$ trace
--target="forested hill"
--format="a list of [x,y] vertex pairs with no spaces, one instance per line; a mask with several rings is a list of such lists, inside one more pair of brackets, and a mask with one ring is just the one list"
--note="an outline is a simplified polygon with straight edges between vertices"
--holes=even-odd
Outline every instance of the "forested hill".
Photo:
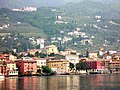
[[102,0],[104,1],[96,0],[84,0],[78,3],[69,3],[63,6],[64,9],[68,14],[73,15],[87,16],[91,16],[100,15],[104,17],[105,18],[110,18],[108,19],[113,18],[120,18],[120,8],[119,10],[120,6],[120,1],[118,0]]
[[0,0],[0,8],[18,8],[28,6],[41,7],[51,7],[60,6],[66,3],[66,1],[62,0]]
[[[39,36],[40,37],[44,37],[48,39],[55,37],[59,37],[63,38],[67,36],[68,37],[69,37],[68,34],[70,32],[75,32],[73,31],[77,28],[80,28],[81,32],[86,33],[88,37],[89,36],[94,36],[94,46],[99,46],[106,45],[106,44],[110,46],[117,46],[119,40],[120,34],[120,1],[116,2],[112,2],[112,0],[110,0],[112,3],[105,2],[105,3],[98,1],[100,0],[95,1],[89,0],[81,0],[78,2],[74,2],[76,3],[71,2],[65,5],[58,7],[41,7],[36,9],[38,10],[34,12],[22,11],[12,11],[11,9],[3,8],[0,9],[0,25],[2,26],[5,24],[9,24],[11,25],[7,28],[4,28],[0,30],[0,33],[11,33],[16,32],[14,33],[19,33],[19,35],[24,35],[28,37],[31,36],[29,37],[35,36],[35,37]],[[73,36],[71,41],[67,43],[70,44],[67,46],[72,47],[74,47],[78,49],[81,47],[81,41],[79,41],[84,39],[79,36],[77,38]],[[64,35],[63,33],[61,37],[60,31],[64,31]],[[102,18],[95,18],[96,16],[100,16]],[[73,42],[76,45],[76,41],[78,45],[76,46],[74,46]],[[57,18],[57,16],[60,16],[60,19]],[[17,0],[13,0],[15,1]]]
[[[56,19],[57,21],[56,16],[59,15],[60,15],[64,13],[61,9],[57,8],[53,8],[54,9],[58,10],[56,11],[58,12],[54,12],[53,13],[52,8],[49,8],[45,7],[47,8],[38,8],[36,12],[16,12],[9,9],[4,8],[0,9],[0,13],[1,17],[0,17],[1,19],[4,17],[2,16],[7,17],[3,20],[2,21],[2,22],[7,21],[14,23],[20,22],[24,24],[25,23],[27,23],[32,26],[38,28],[40,32],[42,32],[48,36],[50,36],[53,35],[51,36],[59,35],[60,31],[61,30],[68,29],[72,29],[76,28],[72,26],[75,26],[70,23],[68,24],[55,24]],[[6,21],[6,18],[10,18],[8,19]]]

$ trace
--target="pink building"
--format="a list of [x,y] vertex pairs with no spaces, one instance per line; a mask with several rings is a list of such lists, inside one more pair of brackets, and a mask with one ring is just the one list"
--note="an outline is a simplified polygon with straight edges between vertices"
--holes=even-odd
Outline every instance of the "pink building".
[[89,68],[96,71],[98,70],[102,70],[106,68],[105,67],[102,63],[101,61],[95,61],[91,60],[93,61],[86,61],[88,68]]
[[20,61],[16,61],[16,63],[19,73],[19,75],[33,75],[37,74],[37,62],[33,60],[18,60]]

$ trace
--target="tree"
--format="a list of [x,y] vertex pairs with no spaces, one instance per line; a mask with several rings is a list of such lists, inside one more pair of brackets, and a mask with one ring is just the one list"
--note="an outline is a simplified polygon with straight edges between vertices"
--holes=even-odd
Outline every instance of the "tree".
[[43,53],[41,53],[39,54],[41,58],[45,58],[47,55]]
[[50,68],[47,66],[42,66],[42,72],[46,74],[51,74],[52,72],[51,68]]
[[52,53],[48,56],[54,57],[55,55],[56,54]]
[[16,54],[13,50],[12,53],[11,51],[12,55],[17,56],[17,52]]
[[23,53],[18,56],[19,58],[24,57],[24,54]]
[[35,56],[29,53],[28,54],[27,56],[29,57],[33,57]]
[[89,69],[88,64],[87,66],[86,62],[82,62],[82,61],[76,64],[76,70],[85,70]]
[[78,72],[81,68],[80,63],[77,63],[76,66],[76,70],[78,70]]
[[39,57],[39,52],[37,50],[35,53],[36,58],[37,57]]
[[75,67],[73,63],[69,63],[71,64],[69,66],[71,70]]
[[41,74],[41,69],[39,69],[38,68],[37,73]]

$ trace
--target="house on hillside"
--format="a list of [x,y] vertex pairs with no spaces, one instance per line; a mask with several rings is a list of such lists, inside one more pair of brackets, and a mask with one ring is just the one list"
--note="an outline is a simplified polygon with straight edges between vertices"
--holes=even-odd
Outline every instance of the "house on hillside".
[[40,49],[43,49],[44,47],[45,41],[46,40],[42,38],[38,38],[37,40],[36,38],[37,44],[38,45],[40,45]]
[[43,52],[47,53],[49,55],[53,53],[55,54],[59,54],[58,48],[54,45],[50,45],[45,47]]

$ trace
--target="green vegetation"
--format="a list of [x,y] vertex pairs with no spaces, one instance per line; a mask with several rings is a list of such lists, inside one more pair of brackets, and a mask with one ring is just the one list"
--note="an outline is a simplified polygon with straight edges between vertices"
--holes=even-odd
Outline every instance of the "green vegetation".
[[50,75],[52,72],[52,70],[47,66],[42,66],[42,72],[46,75]]
[[43,53],[39,53],[38,51],[34,53],[36,54],[35,55],[36,57],[45,58],[47,55]]
[[80,62],[76,64],[76,70],[84,70],[89,69],[89,68],[86,63],[87,62]]
[[[83,0],[79,3],[70,3],[61,7],[57,8],[54,7],[57,11],[55,12],[52,11],[53,7],[44,7],[38,8],[39,9],[35,12],[18,12],[12,11],[9,9],[4,8],[0,9],[0,27],[4,24],[10,24],[9,28],[0,29],[0,49],[2,52],[2,48],[4,50],[8,49],[19,48],[18,51],[24,51],[28,49],[36,48],[36,46],[31,45],[28,39],[30,37],[40,37],[48,39],[46,41],[46,46],[47,44],[51,44],[50,39],[50,38],[55,37],[61,37],[68,36],[67,33],[75,30],[75,28],[80,28],[80,31],[85,33],[90,36],[92,35],[95,37],[94,40],[94,44],[92,45],[81,45],[80,41],[84,38],[71,36],[72,40],[60,45],[60,43],[58,42],[53,44],[57,45],[59,50],[63,50],[67,48],[72,48],[78,50],[78,51],[87,49],[91,48],[92,49],[96,49],[99,47],[103,47],[111,49],[116,49],[116,47],[119,47],[119,43],[120,31],[119,32],[120,24],[120,17],[119,4],[120,2],[115,2],[110,4],[100,2],[98,3],[94,1],[90,0],[86,0],[86,1]],[[55,24],[56,19],[57,20],[56,16],[58,15],[62,16],[62,20],[59,21],[64,21],[68,23],[66,24],[63,23]],[[12,34],[13,33],[17,35],[18,33],[20,37],[15,37],[19,39],[20,40],[15,41],[13,40],[15,36],[10,34]],[[7,40],[10,40],[6,42],[6,40],[2,40],[3,36],[7,36]],[[96,21],[99,20],[95,18],[95,16],[101,16],[100,21]],[[110,21],[117,23],[117,25],[113,24],[110,23]],[[60,33],[61,30],[65,32],[62,34]],[[9,35],[11,35],[11,39],[8,38]],[[77,45],[74,45],[75,42],[78,42]],[[43,53],[42,55],[41,53],[41,57],[44,57]],[[94,27],[94,26],[98,26],[99,28]]]
[[41,69],[38,69],[37,72],[39,74],[41,74]]
[[69,66],[71,70],[73,70],[75,66],[73,63],[69,63],[71,64]]

